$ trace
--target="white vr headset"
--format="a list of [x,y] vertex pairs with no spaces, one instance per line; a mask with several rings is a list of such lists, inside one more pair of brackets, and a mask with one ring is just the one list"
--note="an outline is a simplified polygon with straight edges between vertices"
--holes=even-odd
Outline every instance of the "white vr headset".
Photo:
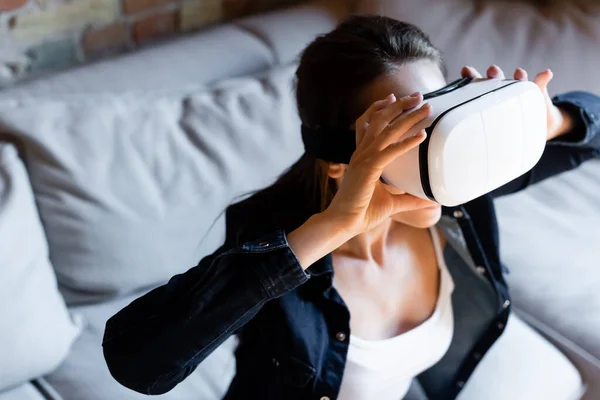
[[433,200],[445,206],[454,206],[467,202],[492,191],[527,172],[539,161],[546,144],[547,126],[545,98],[539,88],[533,82],[499,79],[475,81],[468,78],[459,80],[436,92],[427,94],[424,98],[432,106],[432,115],[406,134],[411,135],[423,129],[427,131],[427,138],[421,145],[391,163],[384,172],[382,177],[387,183],[416,196]]
[[[525,81],[493,79],[476,81],[466,77],[452,83],[441,89],[424,95],[424,101],[432,105],[432,115],[409,131],[404,137],[414,134],[423,129],[427,131],[427,138],[421,145],[396,159],[383,171],[382,180],[386,183],[415,196],[435,201],[444,206],[455,206],[467,202],[492,191],[529,171],[539,160],[545,147],[547,131],[546,108],[544,96],[535,83]],[[317,157],[334,162],[347,162],[355,148],[354,136],[347,133],[316,132],[303,126],[302,132],[306,149]]]

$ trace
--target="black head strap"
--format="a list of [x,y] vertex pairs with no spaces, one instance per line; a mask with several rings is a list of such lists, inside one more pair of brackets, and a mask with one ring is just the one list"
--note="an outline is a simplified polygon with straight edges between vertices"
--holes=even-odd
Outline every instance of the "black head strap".
[[356,143],[355,132],[351,130],[318,130],[302,125],[302,138],[306,152],[321,160],[339,163],[349,164],[352,155],[356,149]]

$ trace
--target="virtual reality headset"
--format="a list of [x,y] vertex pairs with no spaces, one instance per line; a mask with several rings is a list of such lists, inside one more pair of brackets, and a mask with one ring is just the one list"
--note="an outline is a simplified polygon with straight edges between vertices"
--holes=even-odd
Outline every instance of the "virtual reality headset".
[[[431,115],[407,133],[403,138],[425,129],[428,137],[422,144],[399,157],[386,167],[382,175],[382,181],[398,189],[419,197],[432,200],[444,206],[455,206],[472,200],[494,190],[529,171],[540,159],[546,145],[547,127],[545,99],[540,89],[533,82],[504,79],[474,80],[470,78],[462,78],[436,91],[424,95],[424,101],[432,105]],[[326,161],[348,163],[356,147],[354,132],[348,130],[339,132],[315,130],[302,126],[302,134],[306,151]]]

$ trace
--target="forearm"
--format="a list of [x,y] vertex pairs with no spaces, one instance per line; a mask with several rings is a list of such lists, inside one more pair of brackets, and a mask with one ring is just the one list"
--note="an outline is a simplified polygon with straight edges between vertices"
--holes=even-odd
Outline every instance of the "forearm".
[[[162,394],[171,390],[194,370],[200,362],[259,311],[266,297],[251,297],[246,293],[237,293],[235,297],[245,295],[245,302],[219,295],[223,304],[202,304],[202,298],[190,299],[188,305],[184,302],[173,302],[167,292],[172,289],[166,287],[162,287],[138,300],[139,303],[130,305],[123,314],[109,319],[103,345],[104,356],[111,375],[123,386],[143,394]],[[230,302],[231,313],[225,316],[226,302]]]
[[114,316],[107,322],[103,345],[106,362],[113,377],[127,388],[146,394],[158,394],[167,392],[188,376],[200,362],[229,337],[253,318],[266,302],[291,290],[309,278],[302,270],[286,242],[283,233],[279,232],[258,242],[251,242],[217,256],[204,259],[198,266],[172,278],[168,283],[137,299]]
[[592,150],[600,150],[600,121],[597,119],[600,114],[600,97],[588,92],[576,91],[574,92],[568,92],[554,97],[553,102],[560,111],[563,120],[560,127],[553,136],[549,142],[550,145],[558,145],[576,147]]
[[344,228],[345,224],[337,219],[326,211],[315,215],[310,218],[301,226],[288,235],[288,242],[303,269],[306,269],[314,263],[340,246],[353,237],[353,235],[349,230]]
[[565,135],[573,131],[573,130],[576,125],[576,116],[563,107],[558,106],[559,122],[558,128],[550,135],[549,134],[548,140],[553,140],[557,138]]

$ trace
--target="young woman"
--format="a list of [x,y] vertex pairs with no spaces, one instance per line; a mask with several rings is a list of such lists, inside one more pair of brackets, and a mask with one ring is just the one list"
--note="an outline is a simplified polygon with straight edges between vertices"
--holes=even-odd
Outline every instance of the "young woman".
[[[544,155],[534,169],[497,190],[460,207],[442,209],[438,204],[405,194],[379,181],[385,165],[423,141],[425,132],[398,141],[408,130],[432,112],[426,103],[413,113],[404,113],[422,103],[422,94],[445,86],[445,67],[440,53],[417,27],[383,17],[353,17],[307,46],[297,71],[297,99],[307,151],[274,185],[227,209],[227,237],[222,247],[194,267],[131,303],[108,321],[103,344],[106,361],[113,376],[124,386],[145,394],[164,394],[186,378],[211,352],[232,335],[238,335],[237,373],[227,393],[226,399],[402,399],[413,381],[419,381],[429,399],[454,399],[480,361],[504,330],[509,313],[510,303],[498,251],[498,232],[493,200],[570,169],[600,154],[599,126],[593,115],[600,115],[600,98],[585,92],[572,92],[550,99],[545,88],[553,76],[548,69],[534,78],[547,100],[548,142]],[[356,147],[342,145],[337,138],[343,130],[356,137]],[[503,72],[494,65],[487,70],[487,79],[504,78]],[[476,70],[465,66],[461,75],[481,78]],[[513,78],[527,80],[527,72],[517,68]]]

